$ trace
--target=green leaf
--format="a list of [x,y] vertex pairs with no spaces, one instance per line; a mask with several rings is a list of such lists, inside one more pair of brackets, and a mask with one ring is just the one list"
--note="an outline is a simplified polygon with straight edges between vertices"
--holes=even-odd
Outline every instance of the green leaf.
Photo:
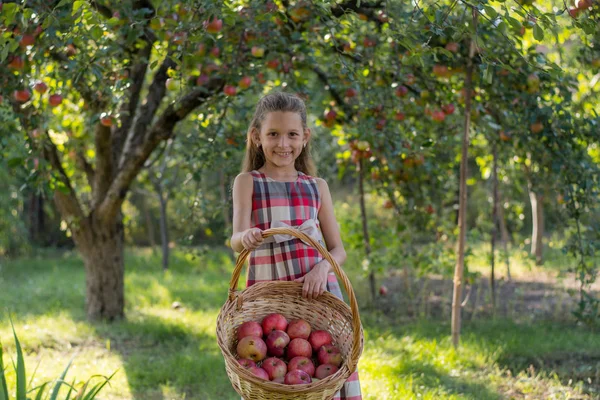
[[2,14],[5,19],[5,25],[11,25],[14,23],[14,19],[17,13],[18,9],[18,7],[16,3],[5,3],[4,5],[3,3]]
[[65,5],[70,4],[72,0],[61,0],[57,6],[55,7],[59,8]]
[[94,25],[90,31],[90,33],[93,39],[97,41],[98,40],[103,37],[103,31],[100,27],[96,25],[95,27]]
[[494,8],[488,5],[484,5],[484,7],[486,14],[488,14],[491,19],[495,19],[498,14]]
[[10,168],[14,168],[23,164],[23,158],[19,157],[14,157],[16,158],[9,159],[7,163],[7,166]]
[[16,400],[27,400],[26,391],[26,374],[23,354],[21,346],[15,331],[13,323],[12,324],[12,317],[10,320],[13,332],[17,354],[16,378],[17,388],[17,393]]
[[542,29],[537,23],[533,28],[533,34],[535,39],[539,41],[541,41],[544,37],[544,33]]
[[39,388],[37,394],[35,398],[35,400],[42,400],[43,395],[46,387],[48,384],[48,382],[44,382]]
[[425,148],[432,147],[434,144],[435,143],[433,139],[429,138],[422,144],[421,143],[421,147]]
[[3,355],[2,344],[0,341],[0,396],[0,400],[8,400],[8,392],[7,385],[4,372]]
[[78,0],[74,2],[73,5],[72,15],[76,14],[79,9],[83,6],[84,2],[85,1],[83,1]]
[[55,384],[49,400],[56,400],[57,397],[60,389],[60,387],[64,381],[64,379],[72,363],[73,359],[71,359],[68,364],[64,371],[62,373],[60,377]]

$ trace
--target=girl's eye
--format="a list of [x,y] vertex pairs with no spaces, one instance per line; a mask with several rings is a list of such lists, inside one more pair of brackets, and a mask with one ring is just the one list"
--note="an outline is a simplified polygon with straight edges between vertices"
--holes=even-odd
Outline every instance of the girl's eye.
[[278,135],[277,134],[277,132],[270,132],[269,135],[274,136]]

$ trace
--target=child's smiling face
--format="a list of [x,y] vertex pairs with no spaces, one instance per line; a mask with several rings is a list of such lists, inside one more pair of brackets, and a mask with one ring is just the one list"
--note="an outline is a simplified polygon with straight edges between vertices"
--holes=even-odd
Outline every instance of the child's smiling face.
[[276,111],[267,113],[262,123],[260,133],[255,132],[255,143],[261,144],[266,161],[277,167],[286,167],[293,166],[296,159],[301,153],[310,136],[310,129],[303,129],[302,120],[300,114],[293,112],[286,112]]

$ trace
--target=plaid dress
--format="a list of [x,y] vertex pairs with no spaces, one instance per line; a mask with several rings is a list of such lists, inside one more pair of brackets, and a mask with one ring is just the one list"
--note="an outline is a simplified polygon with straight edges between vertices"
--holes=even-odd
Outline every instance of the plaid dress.
[[[298,171],[298,179],[294,182],[279,182],[258,171],[252,171],[253,181],[253,187],[251,225],[262,230],[270,229],[272,221],[280,221],[294,227],[302,225],[306,221],[312,218],[319,227],[318,217],[321,201],[318,185],[315,178]],[[299,239],[295,238],[279,243],[264,243],[252,252],[249,258],[249,264],[247,280],[247,286],[263,281],[280,280],[290,281],[303,276],[310,271],[312,267],[323,259],[316,249],[306,244]],[[334,400],[362,400],[360,385],[357,371],[351,375],[342,388],[335,396]],[[339,298],[344,300],[335,273],[330,273],[328,277],[327,290]],[[320,231],[318,241],[325,247]]]

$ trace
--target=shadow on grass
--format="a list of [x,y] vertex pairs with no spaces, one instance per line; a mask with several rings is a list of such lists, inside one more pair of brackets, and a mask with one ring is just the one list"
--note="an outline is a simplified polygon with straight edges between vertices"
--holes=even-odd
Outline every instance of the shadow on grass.
[[[533,324],[520,323],[505,319],[477,319],[473,321],[463,321],[461,337],[461,347],[474,346],[475,349],[484,349],[488,358],[502,370],[510,370],[512,377],[524,373],[531,376],[557,377],[564,386],[574,387],[579,383],[584,393],[600,398],[600,335],[588,328],[566,324],[559,322],[546,321]],[[364,310],[363,325],[373,338],[391,334],[397,338],[409,336],[415,341],[423,340],[440,344],[446,348],[450,348],[450,323],[436,319],[423,319],[417,320],[405,318],[401,322],[380,311],[371,309]],[[478,368],[474,365],[468,365],[469,360],[462,360],[463,367]],[[430,376],[426,371],[425,376]]]
[[467,379],[458,377],[454,377],[430,365],[414,361],[408,361],[403,363],[400,367],[394,369],[394,372],[402,379],[412,382],[413,392],[418,393],[423,392],[425,389],[450,395],[461,395],[461,398],[477,400],[501,400],[503,396],[489,389],[485,384],[473,382]]
[[171,323],[163,319],[147,315],[136,315],[135,319],[106,324],[95,324],[96,334],[104,340],[109,339],[111,344],[111,350],[120,353],[124,371],[134,399],[158,400],[163,399],[234,399],[238,398],[232,389],[225,371],[224,362],[214,337],[203,333],[193,333],[175,322]]
[[[7,323],[9,313],[21,320],[34,321],[41,317],[50,317],[61,314],[76,323],[82,323],[93,329],[95,340],[85,345],[104,347],[105,343],[110,342],[110,352],[120,355],[122,367],[116,374],[125,374],[133,399],[240,399],[232,388],[225,371],[224,362],[214,335],[214,325],[209,327],[226,298],[232,264],[228,256],[205,256],[192,261],[187,254],[174,253],[171,270],[165,274],[160,267],[159,254],[144,256],[127,252],[125,279],[127,319],[109,324],[88,322],[85,313],[85,275],[83,263],[77,253],[47,254],[25,259],[15,260],[2,266],[0,281],[5,290],[0,291],[0,303],[4,312],[0,313],[0,323]],[[176,311],[172,306],[174,302],[180,303]]]

